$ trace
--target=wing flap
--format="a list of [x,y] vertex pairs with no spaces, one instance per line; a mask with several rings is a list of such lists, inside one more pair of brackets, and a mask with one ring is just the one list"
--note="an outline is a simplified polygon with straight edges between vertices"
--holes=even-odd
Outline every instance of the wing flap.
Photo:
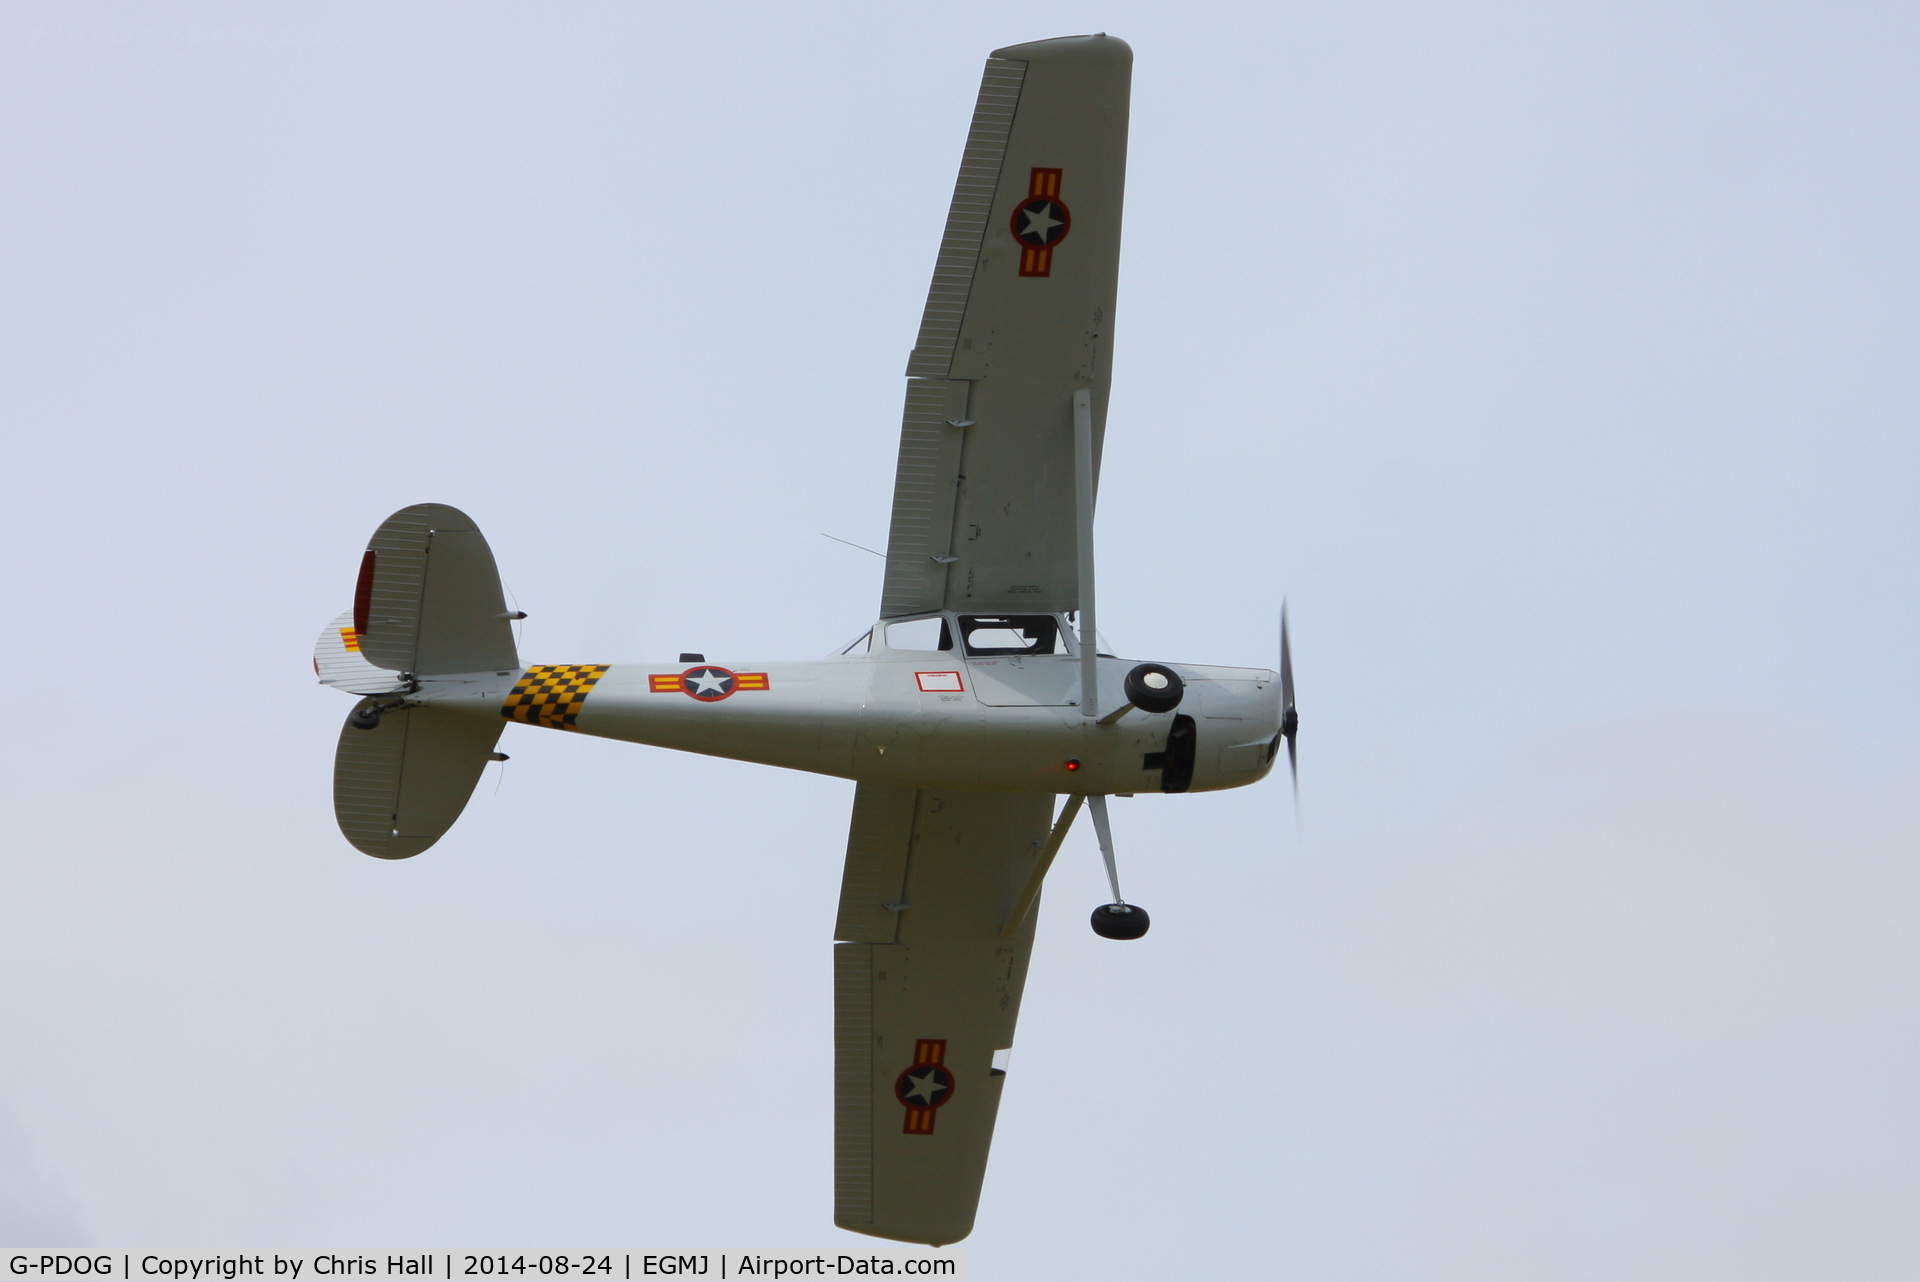
[[[964,416],[970,384],[916,377],[908,382],[895,484],[888,557],[881,612],[885,618],[940,610],[944,606],[958,492],[957,485],[965,433],[947,420]],[[954,414],[954,401],[959,401],[961,413]]]
[[901,904],[905,903],[905,877],[917,799],[917,790],[863,782],[857,786],[835,932],[835,940],[888,944],[896,942]]

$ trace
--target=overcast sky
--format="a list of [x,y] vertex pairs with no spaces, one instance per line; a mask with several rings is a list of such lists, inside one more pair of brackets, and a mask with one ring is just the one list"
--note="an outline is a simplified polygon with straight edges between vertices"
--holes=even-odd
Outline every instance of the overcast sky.
[[5,5],[0,17],[0,414],[8,474],[5,660],[17,686],[0,752],[0,1244],[271,1246],[863,1246],[831,1226],[830,937],[852,784],[516,727],[456,829],[424,857],[392,866],[354,853],[331,819],[330,756],[347,701],[312,682],[312,638],[349,600],[364,539],[396,507],[447,501],[477,518],[522,609],[526,662],[804,659],[861,633],[877,610],[880,562],[818,535],[884,544],[905,367],[985,53],[1004,43],[1100,29],[1137,53],[1113,399],[1099,518],[1103,632],[1126,656],[1271,666],[1289,594],[1303,719],[1301,832],[1282,781],[1232,794],[1116,802],[1121,872],[1156,924],[1140,944],[1101,942],[1084,925],[1105,884],[1088,833],[1076,832],[1050,884],[970,1264],[980,1277],[1687,1278],[1912,1277],[1920,1267],[1920,750],[1917,746],[1920,12],[1909,4],[1089,5],[1039,1],[951,6],[177,6]]

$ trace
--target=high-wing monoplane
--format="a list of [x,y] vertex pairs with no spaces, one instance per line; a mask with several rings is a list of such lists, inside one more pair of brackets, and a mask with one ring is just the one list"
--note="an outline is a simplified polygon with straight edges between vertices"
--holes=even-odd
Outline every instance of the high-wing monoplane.
[[1121,895],[1106,801],[1112,795],[1197,793],[1252,784],[1269,774],[1284,739],[1292,762],[1297,725],[1283,616],[1279,671],[1123,659],[1098,652],[1092,527],[1109,392],[1132,57],[1124,41],[1098,34],[1004,47],[988,57],[908,377],[878,621],[843,651],[820,660],[751,662],[682,653],[675,663],[521,664],[491,550],[471,519],[440,503],[406,507],[378,526],[362,558],[353,604],[322,632],[314,663],[322,682],[360,696],[339,736],[333,785],[338,825],[355,848],[382,859],[410,858],[432,846],[457,819],[509,722],[840,776],[857,781],[834,939],[835,1222],[845,1229],[903,1241],[949,1244],[971,1231],[1028,965],[1043,880],[1076,814],[1089,811],[1113,892],[1091,923],[1107,939],[1139,939],[1149,916]]

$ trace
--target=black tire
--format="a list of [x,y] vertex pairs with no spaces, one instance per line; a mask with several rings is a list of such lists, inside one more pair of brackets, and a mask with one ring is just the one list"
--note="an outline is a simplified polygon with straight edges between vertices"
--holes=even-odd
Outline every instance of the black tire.
[[381,714],[377,706],[370,705],[357,709],[349,715],[348,723],[356,729],[365,730],[372,730],[377,728],[381,721]]
[[1142,663],[1130,670],[1125,679],[1123,688],[1129,702],[1135,707],[1147,713],[1160,713],[1171,712],[1180,705],[1184,694],[1184,683],[1180,676],[1165,665],[1154,663]]
[[1115,940],[1135,940],[1145,935],[1150,927],[1150,918],[1146,910],[1137,905],[1117,904],[1102,904],[1093,911],[1091,919],[1092,930],[1103,938]]

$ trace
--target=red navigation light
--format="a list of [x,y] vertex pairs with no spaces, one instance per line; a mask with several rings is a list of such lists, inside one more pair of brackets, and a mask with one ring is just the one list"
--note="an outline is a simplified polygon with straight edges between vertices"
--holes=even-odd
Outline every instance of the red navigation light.
[[1070,759],[1065,764],[1065,768],[1071,772],[1080,770],[1080,763],[1078,759]]

